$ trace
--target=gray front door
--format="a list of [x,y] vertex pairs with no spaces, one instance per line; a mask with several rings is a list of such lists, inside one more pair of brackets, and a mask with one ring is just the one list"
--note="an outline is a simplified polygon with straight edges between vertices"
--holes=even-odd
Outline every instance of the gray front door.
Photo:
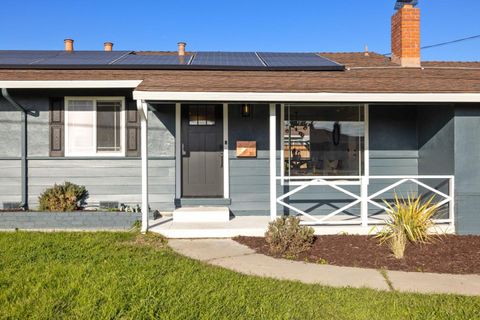
[[222,105],[206,104],[191,104],[182,106],[182,197],[223,197],[223,110]]

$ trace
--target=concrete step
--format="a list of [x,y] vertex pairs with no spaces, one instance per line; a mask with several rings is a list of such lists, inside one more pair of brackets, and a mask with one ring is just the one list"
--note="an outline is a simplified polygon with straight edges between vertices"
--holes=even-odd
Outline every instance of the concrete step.
[[184,207],[176,209],[173,213],[173,222],[206,222],[204,223],[213,222],[228,222],[230,219],[230,212],[228,207],[207,207],[199,206],[197,207]]

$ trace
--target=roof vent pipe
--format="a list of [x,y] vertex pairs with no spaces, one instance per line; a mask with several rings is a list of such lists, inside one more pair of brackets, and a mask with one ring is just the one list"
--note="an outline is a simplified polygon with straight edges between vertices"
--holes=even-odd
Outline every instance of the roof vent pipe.
[[74,45],[73,47],[74,40],[72,39],[65,39],[64,41],[65,51],[69,52],[73,52],[74,50]]
[[113,43],[111,42],[105,42],[104,45],[104,51],[112,51],[113,49]]
[[178,55],[181,56],[185,56],[185,51],[186,43],[184,42],[178,42]]

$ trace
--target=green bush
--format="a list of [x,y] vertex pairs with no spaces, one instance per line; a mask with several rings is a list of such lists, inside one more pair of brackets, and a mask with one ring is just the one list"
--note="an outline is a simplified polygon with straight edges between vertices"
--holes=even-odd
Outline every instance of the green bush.
[[301,253],[310,249],[314,241],[314,229],[310,227],[300,225],[300,219],[293,217],[281,217],[272,222],[269,223],[268,229],[265,234],[266,242],[268,243],[270,252],[275,255],[280,255],[287,258],[295,258]]
[[61,212],[79,210],[83,209],[83,207],[88,196],[88,193],[84,186],[80,186],[69,182],[64,182],[66,183],[58,185],[56,184],[51,188],[46,189],[43,193],[39,198],[39,211],[50,211]]
[[431,241],[432,237],[428,230],[434,227],[433,217],[438,210],[438,206],[432,203],[434,196],[423,202],[421,196],[417,197],[413,195],[409,195],[406,199],[400,198],[395,194],[393,205],[385,201],[388,208],[387,213],[388,217],[385,222],[385,226],[376,237],[382,242],[387,242],[392,252],[397,259],[403,258],[407,242],[418,243],[427,243]]

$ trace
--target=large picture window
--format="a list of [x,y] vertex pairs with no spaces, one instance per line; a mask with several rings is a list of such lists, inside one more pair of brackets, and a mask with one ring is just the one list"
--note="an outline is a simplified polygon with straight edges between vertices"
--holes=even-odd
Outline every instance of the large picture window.
[[284,172],[286,176],[361,176],[363,169],[364,142],[365,130],[363,106],[319,106],[285,105],[284,137]]
[[124,119],[124,98],[111,98],[101,97],[97,98],[73,97],[67,97],[65,103],[66,108],[65,114],[66,132],[65,136],[66,156],[120,156],[124,155],[124,136],[125,132]]

